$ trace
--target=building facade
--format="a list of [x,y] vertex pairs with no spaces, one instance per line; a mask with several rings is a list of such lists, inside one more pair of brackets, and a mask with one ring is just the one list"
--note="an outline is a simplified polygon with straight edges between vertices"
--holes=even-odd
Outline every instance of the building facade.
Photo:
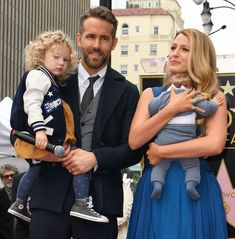
[[68,34],[75,41],[78,30],[80,17],[90,6],[90,0],[31,0],[0,0],[0,13],[1,11],[0,20],[0,101],[7,96],[13,98],[21,76],[24,71],[24,47],[39,34],[44,31],[55,30],[61,30]]
[[113,12],[116,16],[119,22],[117,31],[118,43],[112,54],[112,66],[127,77],[127,79],[135,83],[138,87],[140,86],[139,79],[139,75],[162,73],[164,68],[171,43],[177,31],[183,28],[183,21],[181,18],[181,8],[176,0],[166,0],[162,1],[146,0],[129,0],[127,3],[127,9],[114,9]]

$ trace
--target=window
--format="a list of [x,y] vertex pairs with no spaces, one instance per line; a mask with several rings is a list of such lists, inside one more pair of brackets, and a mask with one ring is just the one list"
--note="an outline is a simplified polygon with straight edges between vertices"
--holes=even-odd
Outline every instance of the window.
[[138,72],[138,64],[134,64],[134,71],[137,72]]
[[158,1],[155,2],[155,7],[160,7],[160,2]]
[[154,35],[158,35],[159,33],[159,27],[158,26],[154,26],[154,33],[153,31]]
[[137,45],[134,45],[134,50],[135,52],[139,52],[139,45],[135,44]]
[[121,65],[120,68],[120,73],[124,75],[127,75],[127,65]]
[[123,24],[122,27],[122,35],[128,35],[129,26],[127,24]]
[[136,32],[139,32],[140,28],[140,26],[136,26]]
[[127,56],[128,54],[128,45],[121,45],[121,56]]
[[157,55],[157,44],[151,44],[150,47],[150,55]]

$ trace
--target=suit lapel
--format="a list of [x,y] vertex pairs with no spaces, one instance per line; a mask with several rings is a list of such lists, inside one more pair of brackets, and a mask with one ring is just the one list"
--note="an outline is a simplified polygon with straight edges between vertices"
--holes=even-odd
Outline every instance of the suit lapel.
[[[119,101],[122,96],[125,89],[122,83],[124,78],[118,74],[113,71],[109,66],[107,70],[102,88],[97,111],[96,116],[95,123],[93,131],[93,135],[92,144],[98,143],[104,128],[107,122]],[[73,74],[69,79],[69,82],[67,86],[62,88],[63,99],[69,104],[74,114],[75,131],[78,141],[81,137],[80,132],[80,118],[79,97],[78,82],[78,78],[77,74]]]
[[79,99],[78,82],[77,74],[73,74],[68,80],[68,84],[66,87],[62,87],[61,89],[63,97],[64,100],[69,104],[71,109],[73,113],[74,118],[75,134],[76,134],[78,139],[80,139],[80,117]]
[[115,74],[112,74],[112,69],[108,68],[107,74],[106,74],[102,88],[98,107],[96,117],[93,133],[93,140],[99,140],[95,142],[99,141],[100,137],[105,126],[107,122],[119,101],[125,89],[120,81],[124,80],[116,77],[115,79]]

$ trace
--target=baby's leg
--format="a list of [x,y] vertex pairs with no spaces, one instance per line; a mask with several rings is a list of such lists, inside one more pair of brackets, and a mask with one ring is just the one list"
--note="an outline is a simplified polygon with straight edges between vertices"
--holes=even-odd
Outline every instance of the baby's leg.
[[180,162],[182,167],[185,171],[185,177],[186,189],[188,194],[190,198],[194,200],[198,200],[200,197],[199,193],[197,192],[196,187],[200,182],[200,163],[198,159],[194,158],[190,159],[182,159]]
[[163,187],[165,183],[165,178],[166,174],[170,167],[171,163],[172,162],[168,159],[165,159],[162,161],[157,165],[152,168],[151,177],[151,181],[153,186],[153,190],[151,196],[154,199],[160,199],[162,192]]

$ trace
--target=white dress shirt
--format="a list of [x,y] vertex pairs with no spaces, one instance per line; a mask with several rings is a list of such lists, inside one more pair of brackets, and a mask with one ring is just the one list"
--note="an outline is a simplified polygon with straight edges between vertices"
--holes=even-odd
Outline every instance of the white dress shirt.
[[100,78],[96,80],[96,81],[93,86],[94,96],[95,98],[95,96],[103,84],[104,80],[104,77],[106,73],[107,69],[107,64],[105,67],[95,74],[91,76],[89,74],[82,65],[83,64],[79,63],[78,70],[78,82],[80,97],[80,102],[81,104],[82,100],[84,94],[86,90],[89,85],[89,81],[88,78],[91,77],[98,75],[100,76]]

